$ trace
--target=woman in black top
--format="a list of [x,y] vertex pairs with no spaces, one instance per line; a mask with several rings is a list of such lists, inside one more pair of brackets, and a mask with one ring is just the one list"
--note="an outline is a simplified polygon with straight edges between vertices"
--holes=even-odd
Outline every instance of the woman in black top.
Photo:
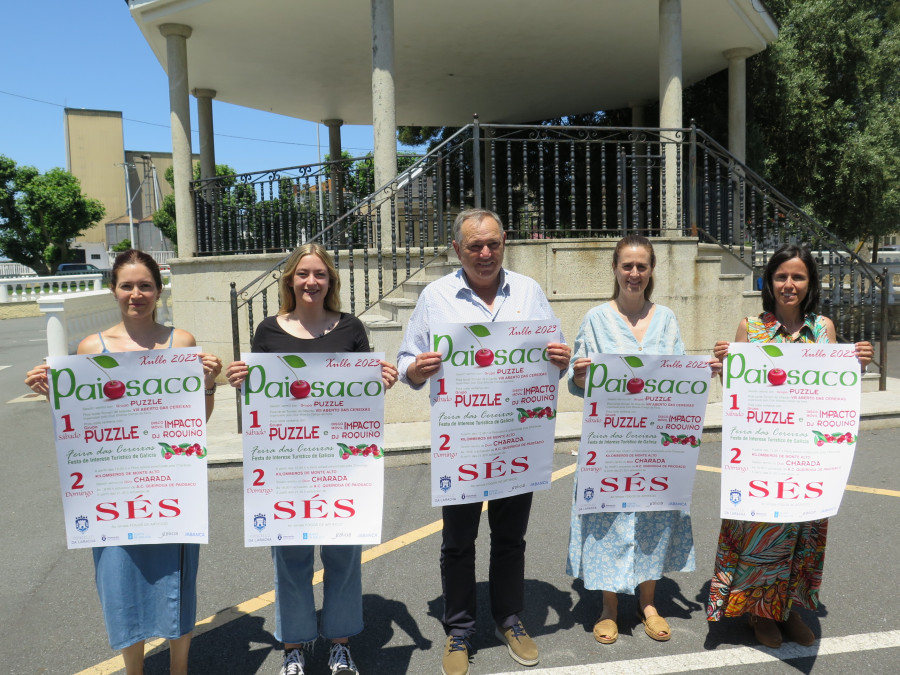
[[[363,325],[354,315],[340,312],[340,281],[331,256],[321,245],[310,243],[298,248],[287,261],[280,281],[281,305],[277,316],[265,318],[258,326],[252,342],[252,352],[298,353],[369,352],[369,344]],[[276,610],[276,638],[284,642],[285,652],[281,675],[302,675],[306,653],[319,634],[311,585],[314,546],[272,546],[275,572]],[[323,604],[321,633],[332,642],[329,663],[333,674],[354,675],[358,673],[347,646],[348,638],[362,631],[361,545],[320,547],[326,581]],[[232,386],[240,387],[249,369],[244,361],[235,361],[225,371]],[[386,390],[397,381],[397,370],[392,364],[382,361],[382,378]]]

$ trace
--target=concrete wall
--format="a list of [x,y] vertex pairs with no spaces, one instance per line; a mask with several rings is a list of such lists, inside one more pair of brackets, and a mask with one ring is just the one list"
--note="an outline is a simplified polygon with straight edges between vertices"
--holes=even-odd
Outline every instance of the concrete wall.
[[[759,293],[746,290],[750,284],[743,274],[723,274],[722,266],[731,264],[717,248],[698,247],[696,239],[654,239],[657,262],[653,300],[672,309],[678,318],[688,353],[709,355],[716,339],[733,339],[740,318],[760,311]],[[588,309],[609,299],[613,282],[611,263],[615,240],[546,240],[509,243],[504,264],[510,269],[531,276],[541,284],[561,322],[566,341],[573,345],[580,325]],[[219,355],[226,364],[232,360],[231,320],[228,282],[235,281],[239,289],[285,256],[280,254],[172,259],[174,325],[192,332],[202,347]],[[403,298],[376,306],[364,314],[374,351],[384,351],[389,361],[395,360],[405,324],[414,305],[415,289],[421,287],[421,281],[394,295]],[[386,417],[388,421],[428,420],[429,406],[426,390],[415,392],[399,384],[387,397]],[[359,313],[363,303],[363,258],[360,253],[354,257],[354,288]],[[341,263],[342,301],[345,311],[349,311],[350,283],[346,257]],[[248,312],[246,307],[239,312],[241,351],[249,350]],[[581,410],[582,400],[567,394],[564,381],[560,409],[566,411]],[[268,295],[268,315],[278,312],[277,286],[271,286]],[[371,255],[369,277],[371,298],[377,293],[377,269]],[[449,270],[447,266],[424,270],[415,280],[432,278]],[[263,319],[262,300],[254,301],[253,325]],[[712,388],[713,400],[721,395],[717,383]]]

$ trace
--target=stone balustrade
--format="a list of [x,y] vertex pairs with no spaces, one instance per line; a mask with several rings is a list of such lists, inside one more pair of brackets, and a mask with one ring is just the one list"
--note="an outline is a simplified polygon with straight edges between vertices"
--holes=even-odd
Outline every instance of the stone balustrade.
[[88,291],[100,291],[103,287],[102,274],[80,274],[76,275],[38,276],[17,277],[0,279],[0,303],[27,302],[33,302],[41,298],[53,295],[80,293]]
[[[121,321],[121,313],[110,291],[105,289],[66,295],[58,295],[40,298],[37,304],[47,320],[47,338],[48,356],[59,356],[74,354],[80,341],[89,334],[101,331]],[[162,292],[157,308],[157,322],[171,326],[171,288],[165,287]]]

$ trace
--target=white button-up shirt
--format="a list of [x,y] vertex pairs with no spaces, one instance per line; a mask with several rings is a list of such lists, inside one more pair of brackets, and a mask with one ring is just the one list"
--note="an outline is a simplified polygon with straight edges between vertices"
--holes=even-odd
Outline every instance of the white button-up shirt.
[[462,268],[429,284],[422,292],[407,326],[397,359],[400,380],[417,390],[425,384],[416,385],[407,378],[407,370],[415,360],[417,354],[431,351],[431,326],[443,322],[474,322],[558,320],[552,310],[544,292],[533,279],[501,268],[499,285],[492,310],[485,304],[468,284]]

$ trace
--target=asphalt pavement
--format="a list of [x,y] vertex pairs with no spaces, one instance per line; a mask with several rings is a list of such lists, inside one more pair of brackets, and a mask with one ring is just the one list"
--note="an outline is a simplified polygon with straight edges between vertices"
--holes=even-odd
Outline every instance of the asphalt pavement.
[[[900,479],[896,468],[900,410],[864,422],[848,489],[840,513],[831,520],[820,608],[804,615],[820,640],[806,648],[787,643],[778,651],[757,646],[743,619],[708,624],[703,613],[718,529],[720,443],[703,439],[692,509],[697,565],[693,572],[672,575],[658,583],[658,607],[673,628],[670,642],[656,643],[643,634],[631,595],[620,598],[619,639],[614,645],[599,645],[590,632],[599,610],[600,597],[564,573],[575,458],[567,453],[574,442],[563,439],[553,460],[557,478],[549,490],[536,493],[528,538],[524,623],[541,648],[541,664],[531,669],[517,665],[493,636],[487,603],[486,524],[478,541],[479,621],[472,675],[516,673],[548,674],[718,672],[740,673],[895,673],[900,659],[900,627],[893,625],[892,598],[900,550],[891,525],[900,519]],[[43,402],[20,398],[24,371],[43,356],[43,318],[0,321],[0,390],[5,394],[0,412],[4,466],[0,476],[0,529],[6,540],[0,551],[0,671],[13,675],[39,673],[98,674],[120,672],[118,657],[108,646],[94,584],[90,550],[65,549],[61,501],[48,410]],[[441,605],[438,567],[440,511],[429,506],[429,465],[388,466],[382,545],[364,549],[363,575],[365,631],[350,641],[353,653],[362,674],[439,673],[443,635],[439,619]],[[282,655],[274,638],[272,567],[268,549],[243,547],[240,472],[227,465],[210,470],[210,543],[202,548],[198,589],[198,626],[191,650],[191,673],[278,673]],[[146,674],[167,673],[168,653],[158,646],[148,655]],[[321,644],[307,667],[307,674],[327,673],[327,650]]]

